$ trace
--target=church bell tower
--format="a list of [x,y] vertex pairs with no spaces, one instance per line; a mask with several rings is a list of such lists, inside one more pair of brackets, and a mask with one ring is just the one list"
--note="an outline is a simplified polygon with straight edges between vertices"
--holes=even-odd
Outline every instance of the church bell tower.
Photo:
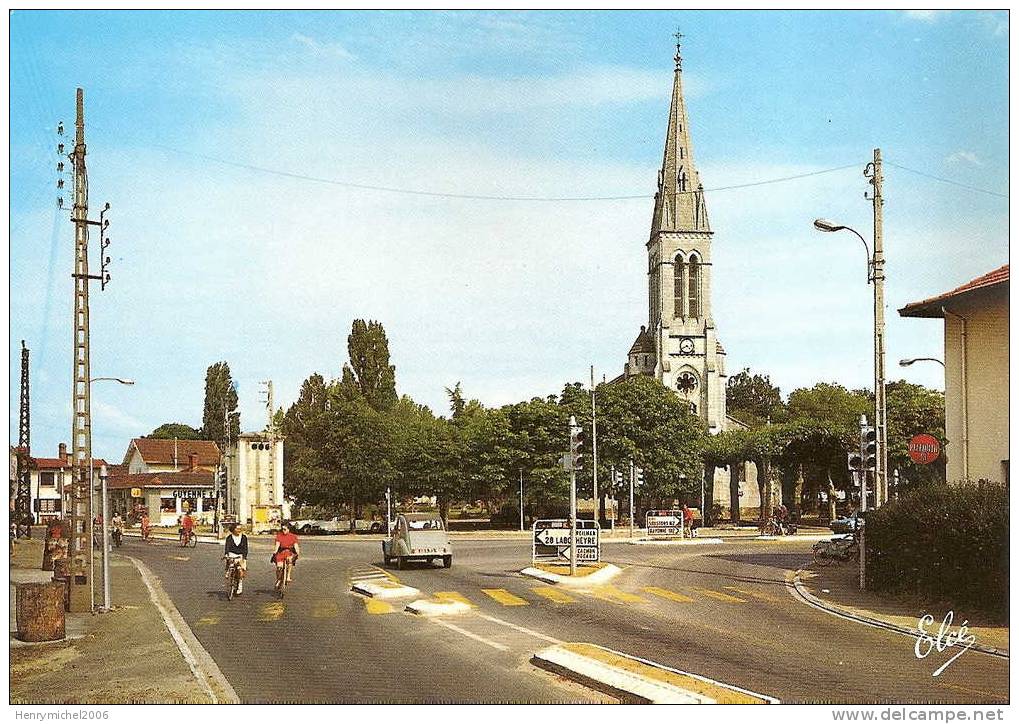
[[652,375],[690,404],[692,410],[706,421],[712,433],[726,429],[724,350],[718,340],[711,309],[712,237],[703,188],[695,166],[682,84],[682,62],[679,39],[683,36],[677,33],[674,78],[663,160],[658,176],[650,235],[646,245],[648,254],[649,318],[630,350],[624,376]]

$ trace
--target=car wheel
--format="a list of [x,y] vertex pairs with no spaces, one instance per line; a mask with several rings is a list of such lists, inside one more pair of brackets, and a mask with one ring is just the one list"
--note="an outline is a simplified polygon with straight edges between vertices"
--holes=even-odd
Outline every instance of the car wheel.
[[370,527],[370,532],[373,533],[377,533],[381,532],[381,526],[380,524],[376,522],[377,523],[372,523]]
[[452,564],[452,555],[447,555],[442,558],[444,568],[450,568]]

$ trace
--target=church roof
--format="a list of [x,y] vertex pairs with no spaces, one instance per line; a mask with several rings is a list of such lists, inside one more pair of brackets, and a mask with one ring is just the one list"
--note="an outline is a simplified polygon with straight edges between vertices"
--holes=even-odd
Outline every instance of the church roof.
[[694,161],[682,85],[682,62],[679,43],[677,43],[674,78],[666,139],[662,165],[659,173],[652,227],[652,233],[675,231],[710,231],[702,185]]
[[646,327],[642,325],[640,332],[630,349],[628,354],[634,354],[647,353],[651,354],[655,353],[654,343],[652,338]]

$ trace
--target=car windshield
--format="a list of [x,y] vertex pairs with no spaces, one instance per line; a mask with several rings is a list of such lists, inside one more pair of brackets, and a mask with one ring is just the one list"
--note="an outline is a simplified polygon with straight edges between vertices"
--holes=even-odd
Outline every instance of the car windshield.
[[441,530],[443,526],[441,520],[435,519],[437,520],[412,520],[408,521],[409,530]]

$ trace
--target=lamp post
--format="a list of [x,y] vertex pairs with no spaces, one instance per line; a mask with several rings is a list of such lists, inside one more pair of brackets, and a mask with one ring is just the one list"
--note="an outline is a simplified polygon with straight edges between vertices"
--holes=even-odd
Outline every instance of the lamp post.
[[888,483],[887,458],[887,418],[885,381],[884,263],[882,224],[882,208],[883,204],[882,189],[883,175],[880,149],[874,149],[873,161],[864,168],[864,176],[870,179],[874,191],[869,198],[873,201],[873,255],[868,247],[866,240],[853,228],[824,219],[815,219],[814,226],[817,230],[825,232],[848,230],[857,236],[864,245],[868,260],[868,282],[874,285],[873,323],[874,351],[875,424],[877,434],[877,463],[875,473],[875,507],[880,506],[883,500],[887,498]]
[[902,367],[908,367],[916,362],[925,361],[934,362],[939,364],[945,369],[945,365],[943,361],[939,359],[930,357],[920,357],[918,358],[909,358],[900,360],[898,364]]
[[[104,464],[100,469],[100,476],[102,503],[102,561],[104,600],[104,605],[101,610],[110,611],[109,565],[108,510],[106,481],[107,475],[107,469]],[[88,525],[92,525],[95,518],[94,509],[95,505],[94,498],[95,487],[94,483],[93,458],[90,453],[88,462],[89,480],[89,514],[91,519]],[[91,601],[92,611],[96,609],[95,603],[94,576],[94,544],[89,553]],[[128,386],[135,385],[134,380],[116,377],[96,377],[88,379],[89,389],[94,381],[111,381]]]

